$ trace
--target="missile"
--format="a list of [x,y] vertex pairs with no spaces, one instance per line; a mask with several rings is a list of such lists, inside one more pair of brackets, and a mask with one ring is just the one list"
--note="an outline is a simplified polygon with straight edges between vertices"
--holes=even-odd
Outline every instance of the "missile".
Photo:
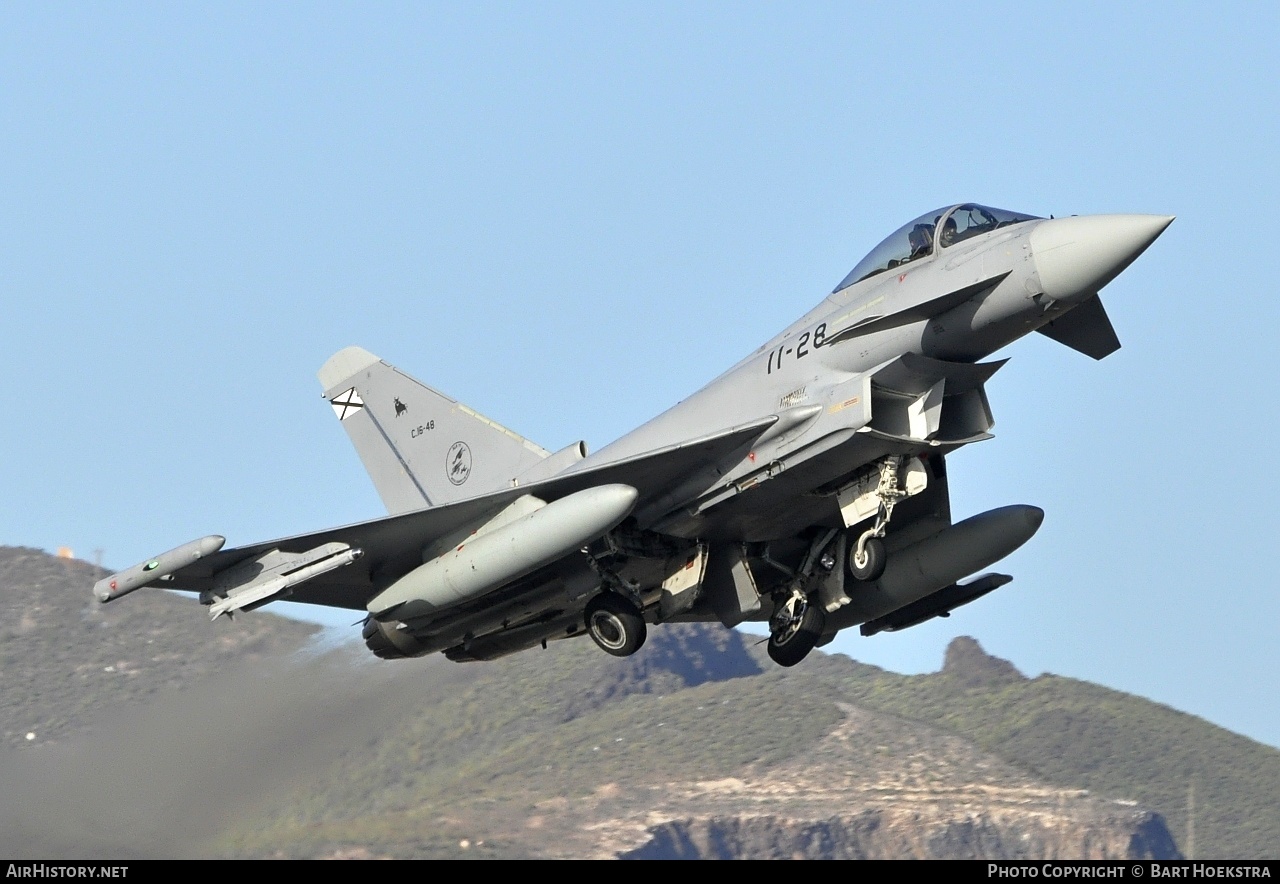
[[144,562],[98,581],[94,587],[94,594],[100,602],[106,603],[155,582],[200,559],[218,552],[225,543],[225,538],[218,535],[210,535],[187,543]]
[[639,493],[631,486],[616,484],[589,488],[545,505],[526,516],[468,538],[451,550],[430,560],[401,577],[368,603],[367,608],[377,621],[411,620],[482,596],[584,546],[608,532],[631,513]]
[[1014,505],[994,509],[969,518],[901,550],[891,553],[884,573],[877,582],[850,591],[851,603],[839,610],[835,617],[845,625],[876,620],[951,586],[965,577],[991,565],[1017,549],[1034,535],[1042,523],[1044,514],[1040,508],[1026,505]]
[[[350,547],[346,544],[331,542],[302,554],[284,554],[274,551],[230,570],[227,588],[217,587],[226,594],[216,600],[207,593],[202,593],[202,601],[208,599],[210,619],[215,620],[223,614],[231,615],[238,611],[252,609],[291,592],[292,588],[315,577],[350,564],[363,556],[363,549]],[[263,573],[261,568],[274,559],[276,563]]]

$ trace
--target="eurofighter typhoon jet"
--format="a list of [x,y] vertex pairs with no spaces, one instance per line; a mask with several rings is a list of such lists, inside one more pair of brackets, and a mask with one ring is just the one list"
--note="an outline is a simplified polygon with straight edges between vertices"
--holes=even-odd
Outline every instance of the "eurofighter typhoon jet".
[[1038,529],[1044,513],[1032,505],[1005,506],[953,523],[949,502],[947,456],[963,446],[988,439],[994,422],[983,384],[1006,362],[981,360],[1033,330],[1097,360],[1121,346],[1097,293],[1142,253],[1174,220],[1164,215],[1102,215],[1047,219],[966,203],[927,213],[898,229],[867,255],[818,306],[691,397],[592,455],[581,442],[553,454],[355,346],[334,354],[318,371],[319,382],[390,513],[386,518],[230,549],[217,534],[200,538],[98,582],[94,594],[105,603],[147,585],[196,592],[214,619],[283,599],[362,611],[364,640],[376,656],[391,659],[441,652],[454,661],[490,660],[527,648],[587,634],[609,655],[630,656],[645,643],[648,625],[673,621],[768,622],[768,655],[789,667],[848,627],[867,635],[902,629],[948,613],[1012,580],[992,572],[965,580],[1023,545]]

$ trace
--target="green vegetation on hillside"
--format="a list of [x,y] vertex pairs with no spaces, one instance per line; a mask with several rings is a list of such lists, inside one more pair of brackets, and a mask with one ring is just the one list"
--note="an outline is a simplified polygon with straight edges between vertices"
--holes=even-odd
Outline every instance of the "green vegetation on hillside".
[[[614,660],[583,640],[490,663],[454,691],[423,691],[422,705],[394,732],[352,752],[308,788],[284,801],[272,827],[246,827],[228,845],[238,855],[260,855],[274,845],[291,844],[289,855],[314,855],[317,850],[352,845],[404,855],[407,834],[501,828],[551,795],[574,800],[608,784],[630,789],[652,782],[717,778],[739,774],[747,764],[773,765],[825,736],[843,716],[831,698],[779,689],[780,674],[701,683],[701,667],[678,673],[646,663]],[[414,836],[410,855],[440,857],[453,855],[459,838]],[[757,669],[734,641],[739,660],[721,675]],[[484,846],[491,855],[522,855],[489,836]],[[700,631],[693,627],[674,627],[673,641]],[[637,664],[648,676],[637,677]]]
[[[341,755],[309,767],[306,785],[269,794],[218,843],[234,856],[312,856],[347,850],[402,856],[527,856],[539,837],[518,834],[549,800],[571,802],[609,788],[641,807],[654,784],[743,777],[804,756],[856,707],[885,715],[874,737],[840,750],[850,770],[869,770],[901,757],[917,732],[954,735],[1044,783],[1134,801],[1163,815],[1180,844],[1187,831],[1188,791],[1194,785],[1196,858],[1275,858],[1280,838],[1280,752],[1163,705],[1057,675],[1027,680],[965,638],[954,642],[942,673],[901,676],[840,657],[816,654],[795,669],[778,669],[742,635],[718,626],[668,625],[654,628],[647,646],[631,659],[611,659],[586,640],[561,642],[488,664],[451,664],[439,658],[389,663],[366,660],[305,667],[304,674],[338,705],[338,715],[369,723],[356,740],[334,731]],[[147,594],[102,607],[87,592],[98,572],[83,562],[57,560],[36,550],[0,547],[0,743],[8,743],[11,764],[27,750],[68,742],[112,709],[130,712],[212,681],[234,693],[228,707],[269,726],[282,703],[266,691],[256,705],[241,702],[232,672],[255,681],[272,677],[266,664],[304,645],[314,628],[257,613],[211,626],[194,603],[165,593]],[[282,741],[290,754],[321,741],[295,722],[311,720],[298,710]],[[245,764],[246,747],[232,742],[227,764]],[[928,768],[932,746],[922,737],[915,762]]]
[[[350,756],[343,768],[285,814],[293,839],[309,827],[362,815],[367,843],[393,844],[411,816],[417,823],[452,815],[473,823],[503,801],[523,794],[530,807],[540,795],[586,796],[605,782],[628,786],[655,780],[714,779],[787,760],[822,738],[843,717],[836,704],[842,702],[918,722],[965,739],[1040,780],[1069,789],[1085,788],[1101,797],[1136,801],[1163,814],[1181,844],[1186,831],[1188,787],[1196,784],[1196,851],[1199,857],[1265,858],[1280,840],[1280,752],[1164,706],[1098,686],[1055,676],[1026,680],[1007,666],[905,677],[836,657],[817,656],[794,670],[768,669],[757,675],[687,687],[683,677],[633,661],[609,661],[584,641],[492,664],[464,689],[437,700],[407,721],[405,728]],[[322,825],[328,837],[342,830]],[[367,826],[379,817],[385,828]]]
[[1195,788],[1195,834],[1197,858],[1273,858],[1280,844],[1280,751],[1227,731],[1201,719],[1137,697],[1076,680],[1049,675],[1030,680],[971,685],[953,671],[908,677],[857,665],[840,681],[840,690],[854,703],[919,720],[964,737],[1046,781],[1068,787],[1083,787],[1109,797],[1135,800],[1162,813],[1184,849],[1189,787]]

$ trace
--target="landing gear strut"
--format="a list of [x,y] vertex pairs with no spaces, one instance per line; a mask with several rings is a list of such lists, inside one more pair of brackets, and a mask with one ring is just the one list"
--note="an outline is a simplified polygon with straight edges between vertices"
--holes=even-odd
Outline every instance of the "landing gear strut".
[[876,494],[880,502],[874,526],[862,533],[850,548],[848,556],[849,573],[856,579],[865,582],[873,582],[883,575],[887,562],[887,556],[883,541],[886,529],[896,503],[908,496],[907,491],[900,487],[898,472],[900,457],[890,456],[883,461]]
[[821,607],[813,603],[797,588],[793,588],[788,596],[775,605],[775,612],[770,621],[770,635],[766,650],[774,662],[786,668],[800,663],[816,645],[822,635],[825,624],[825,615]]
[[599,647],[613,656],[624,657],[635,653],[646,642],[647,628],[641,612],[629,601],[616,593],[606,591],[597,595],[588,603],[585,613],[585,621],[588,633]]

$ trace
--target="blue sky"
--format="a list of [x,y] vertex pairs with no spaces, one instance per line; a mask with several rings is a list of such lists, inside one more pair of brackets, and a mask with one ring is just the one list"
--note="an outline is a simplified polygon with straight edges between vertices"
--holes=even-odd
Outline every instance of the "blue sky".
[[880,238],[920,212],[965,199],[1042,215],[1150,211],[1179,219],[1104,295],[1125,349],[1098,364],[1036,335],[1007,349],[1013,361],[988,385],[998,436],[950,458],[955,517],[1010,503],[1037,503],[1048,513],[1039,535],[1003,564],[1016,582],[946,620],[874,639],[842,635],[833,648],[898,671],[936,670],[949,638],[968,633],[1030,674],[1051,671],[1136,692],[1280,746],[1280,609],[1271,557],[1277,542],[1275,296],[1280,17],[1275,5],[959,4],[520,4],[118,4],[6,4],[0,12],[0,286],[6,307],[0,361],[6,383],[0,543],[73,550],[119,567],[208,532],[242,543],[378,516],[383,510],[313,376],[332,351],[357,343],[553,450],[581,438],[597,449],[696,389],[819,301]]

